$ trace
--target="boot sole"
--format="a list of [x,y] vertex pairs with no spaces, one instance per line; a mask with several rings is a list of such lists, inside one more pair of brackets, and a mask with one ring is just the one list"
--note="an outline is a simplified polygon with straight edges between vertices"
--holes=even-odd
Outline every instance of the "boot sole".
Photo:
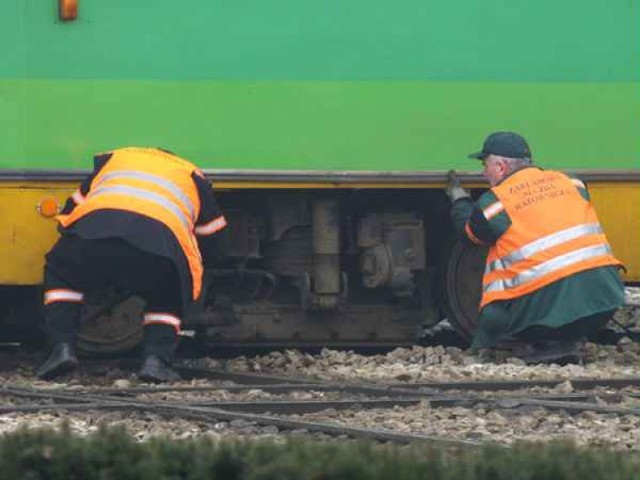
[[181,377],[178,376],[173,378],[161,378],[157,376],[147,373],[141,372],[137,375],[139,380],[149,383],[160,383],[173,382],[181,380]]
[[78,366],[78,360],[66,360],[58,365],[53,369],[49,371],[45,372],[41,374],[37,374],[37,378],[44,380],[51,380],[58,377],[71,372],[75,370]]
[[545,357],[530,359],[524,358],[523,360],[527,365],[546,364],[556,364],[562,366],[570,364],[583,364],[582,356],[578,354],[568,354],[562,355]]
[[138,377],[140,381],[147,383],[168,383],[177,381],[182,380],[179,378],[166,379],[162,379],[155,377],[147,376],[145,375],[141,376],[139,375]]

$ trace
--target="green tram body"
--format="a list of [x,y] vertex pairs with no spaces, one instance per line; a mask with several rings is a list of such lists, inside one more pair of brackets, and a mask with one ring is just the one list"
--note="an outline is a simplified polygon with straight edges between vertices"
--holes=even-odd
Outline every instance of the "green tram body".
[[[593,184],[620,251],[633,263],[629,280],[640,280],[633,247],[623,232],[630,224],[638,230],[639,211],[623,204],[640,200],[637,186],[640,175],[640,0],[515,2],[511,0],[448,2],[425,0],[226,1],[212,0],[133,2],[126,0],[78,0],[78,19],[61,21],[57,2],[4,1],[0,36],[5,47],[0,69],[0,208],[6,226],[4,240],[10,247],[0,270],[0,284],[35,285],[43,254],[55,237],[53,222],[33,214],[33,225],[20,227],[19,211],[33,212],[34,196],[50,193],[60,201],[91,166],[92,154],[123,146],[162,146],[196,163],[209,173],[232,220],[229,265],[212,276],[212,284],[222,290],[240,264],[249,271],[241,288],[259,293],[248,299],[229,291],[225,302],[209,299],[189,323],[211,343],[269,344],[414,343],[423,326],[441,318],[440,259],[450,243],[442,185],[446,169],[465,171],[472,186],[486,188],[478,175],[479,164],[466,158],[492,130],[515,130],[526,136],[541,166],[584,173]],[[122,348],[132,342],[129,335],[102,344],[94,331],[93,351]],[[324,236],[317,231],[332,224],[334,214],[339,220],[337,229]],[[475,301],[474,292],[461,301],[469,316]],[[459,279],[444,290],[461,288]]]

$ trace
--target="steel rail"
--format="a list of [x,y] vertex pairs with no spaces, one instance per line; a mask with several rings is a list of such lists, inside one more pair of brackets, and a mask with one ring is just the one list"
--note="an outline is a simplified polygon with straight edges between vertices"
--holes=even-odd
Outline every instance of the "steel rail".
[[260,390],[272,393],[283,393],[300,390],[309,391],[330,392],[334,391],[339,392],[385,397],[402,395],[407,393],[411,396],[415,396],[424,397],[427,393],[414,390],[410,390],[392,389],[385,387],[372,386],[364,384],[354,384],[354,385],[335,383],[328,383],[324,384],[318,383],[296,383],[292,384],[253,384],[221,386],[172,387],[136,387],[125,389],[94,389],[83,391],[83,393],[101,394],[130,395],[149,393],[184,392],[196,392],[219,391],[223,390],[231,392],[240,392],[250,390]]
[[121,403],[97,402],[95,403],[66,403],[44,404],[33,404],[11,405],[0,405],[0,414],[23,413],[32,413],[50,411],[76,411],[99,410],[121,410],[129,408]]
[[[640,416],[640,408],[634,408],[606,405],[600,405],[596,403],[551,400],[522,397],[516,397],[508,399],[466,398],[425,398],[421,401],[426,401],[431,408],[454,407],[464,407],[468,408],[482,404],[494,409],[507,408],[511,409],[521,406],[536,406],[551,410],[565,410],[571,412],[577,412],[592,411],[598,413],[611,413],[619,415],[629,415]],[[268,410],[270,408],[278,408],[285,413],[287,405],[291,406],[289,413],[297,413],[296,409],[311,409],[315,408],[319,411],[331,408],[338,409],[341,402],[337,401],[306,402],[294,401],[292,402],[254,402],[253,406],[241,406],[243,402],[225,403],[227,409],[234,410],[245,408],[249,411],[255,412]],[[386,407],[373,406],[369,408],[390,408],[401,403],[410,404],[404,406],[413,406],[419,403],[419,399],[411,398],[409,399],[394,399],[385,401]],[[343,407],[348,408],[358,404],[363,405],[367,402],[359,401],[345,401],[348,406]],[[206,404],[207,408],[215,404],[216,409],[226,409],[215,402],[211,404]]]
[[55,390],[51,389],[38,389],[26,387],[17,387],[9,385],[3,385],[0,389],[0,395],[5,396],[13,396],[33,398],[39,398],[48,400],[51,399],[59,399],[71,402],[72,403],[86,403],[86,398],[79,397],[73,393],[60,393],[59,389]]
[[[285,393],[291,391],[297,391],[303,386],[275,385],[273,386],[256,387],[240,386],[227,388],[223,387],[192,387],[160,388],[156,390],[149,388],[135,388],[119,390],[115,389],[91,390],[83,390],[78,393],[93,395],[99,394],[112,395],[119,397],[129,397],[141,394],[168,393],[203,393],[219,391],[237,392],[246,391],[250,389],[258,389],[265,392]],[[580,401],[589,401],[597,397],[606,401],[621,402],[623,396],[634,398],[640,398],[640,393],[605,393],[601,394],[585,393],[579,393],[557,394],[552,393],[548,394],[538,394],[525,397],[543,400]],[[380,396],[416,401],[424,400],[440,402],[443,398],[452,398],[454,397],[435,396],[418,392],[408,396],[396,397],[397,391],[384,391],[389,394]],[[328,385],[321,388],[313,388],[312,391],[333,392],[345,391]],[[459,402],[473,400],[481,401],[485,399],[491,400],[492,397],[460,397],[456,397]],[[357,398],[343,401],[358,402],[367,401],[371,402],[378,401],[387,401],[386,399],[370,400]],[[521,396],[501,394],[501,399],[510,398],[521,398]]]
[[[166,417],[172,418],[176,417],[203,421],[207,423],[214,421],[244,421],[262,426],[273,426],[279,429],[303,431],[397,443],[428,442],[460,447],[478,446],[479,442],[408,433],[395,432],[386,430],[344,426],[330,423],[306,421],[260,414],[265,412],[290,414],[315,412],[329,408],[388,408],[392,406],[415,406],[421,401],[415,398],[386,400],[267,402],[215,402],[205,405],[199,404],[177,405],[166,402],[143,401],[96,395],[78,396],[78,392],[62,393],[58,391],[33,389],[5,386],[0,390],[2,394],[62,400],[71,400],[75,403],[28,405],[12,405],[0,407],[0,414],[6,411],[21,412],[56,410],[78,411],[97,410],[118,410],[129,409],[141,411],[152,411]],[[485,403],[499,408],[514,409],[524,406],[534,406],[564,410],[568,412],[581,412],[587,410],[605,414],[640,415],[640,409],[580,402],[576,403],[556,400],[528,398],[490,399],[481,398],[469,399],[452,398],[424,398],[430,407],[460,405],[461,402]],[[567,394],[566,396],[577,398],[585,395]],[[90,403],[77,403],[83,401]]]
[[[585,402],[589,397],[582,395],[558,395],[550,397],[473,398],[448,397],[434,398],[398,398],[383,400],[360,399],[356,400],[315,400],[297,401],[293,400],[275,401],[240,401],[236,402],[206,401],[187,402],[181,406],[200,407],[209,407],[237,412],[254,413],[262,413],[295,414],[314,413],[330,409],[338,410],[353,409],[384,409],[396,407],[409,407],[418,405],[424,402],[431,408],[456,407],[468,408],[482,404],[500,409],[512,409],[524,406],[537,406],[549,409],[583,412],[588,410],[598,413],[610,413],[624,415],[640,415],[640,408],[623,407]],[[100,397],[91,396],[88,403],[49,403],[21,405],[0,405],[0,414],[19,412],[30,412],[54,410],[79,411],[83,410],[120,409],[127,409],[128,402],[121,399],[117,401],[97,401]],[[144,400],[145,404],[155,408],[153,400]],[[60,399],[69,400],[66,396],[55,394]],[[33,396],[30,392],[25,396]]]
[[345,388],[360,388],[367,390],[425,389],[442,390],[514,390],[535,387],[543,387],[554,388],[569,380],[575,389],[582,390],[600,387],[622,388],[629,387],[640,387],[640,377],[609,378],[599,379],[568,379],[546,380],[515,380],[461,381],[414,383],[371,384],[361,383],[350,383],[335,381],[325,381],[310,377],[292,376],[242,372],[233,372],[215,369],[208,369],[189,367],[177,367],[179,372],[187,378],[207,378],[231,381],[241,384],[263,385],[294,384],[312,384],[323,385],[330,383],[341,385]]
[[[414,405],[422,401],[428,401],[432,408],[451,406],[469,407],[480,404],[495,408],[514,408],[525,405],[538,406],[552,410],[587,411],[625,415],[640,415],[640,408],[635,408],[606,405],[583,401],[593,397],[585,394],[544,394],[540,396],[533,396],[485,397],[458,396],[454,397],[434,396],[428,393],[407,389],[384,390],[374,389],[376,396],[384,394],[395,398],[384,400],[369,400],[365,399],[297,401],[293,400],[260,402],[236,402],[204,401],[191,403],[198,406],[213,406],[223,409],[227,408],[244,409],[244,411],[264,411],[272,408],[285,412],[294,412],[298,409],[312,409],[321,410],[329,408],[349,408],[358,404],[362,405],[369,404],[371,408],[388,408],[399,404]],[[36,398],[54,398],[74,402],[135,402],[140,400],[118,397],[117,391],[109,395],[84,394],[76,389],[71,394],[13,387],[2,387],[0,394],[26,396]],[[154,400],[143,400],[147,405]],[[326,389],[334,387],[325,384]],[[161,400],[162,405],[168,403]],[[127,393],[132,394],[131,389]]]
[[[290,376],[281,376],[269,374],[242,372],[236,372],[219,369],[211,369],[182,366],[176,366],[175,368],[184,380],[195,379],[207,379],[231,382],[240,385],[220,385],[212,388],[236,390],[245,389],[261,389],[275,391],[285,391],[299,389],[311,389],[347,392],[381,396],[397,395],[403,392],[394,386],[392,394],[391,387],[383,384],[379,385],[375,384],[336,382],[329,382],[310,377]],[[132,367],[135,363],[127,360],[120,360],[113,363],[124,369]],[[417,392],[404,392],[416,396]],[[152,391],[159,391],[153,387]]]
[[384,392],[408,390],[402,393],[410,394],[411,389],[433,390],[434,395],[440,390],[469,390],[473,391],[484,390],[488,391],[524,389],[534,387],[541,387],[554,388],[569,380],[574,389],[581,390],[592,389],[598,387],[608,387],[618,389],[628,387],[640,387],[640,377],[592,379],[525,380],[501,380],[462,382],[456,381],[446,382],[406,383],[376,384],[352,383],[319,380],[314,378],[297,376],[281,376],[270,374],[239,372],[232,372],[220,370],[189,367],[178,367],[178,371],[187,378],[192,374],[197,378],[207,378],[231,381],[241,384],[257,385],[285,385],[292,384],[321,386],[326,385],[335,385],[343,389],[359,393],[368,393],[375,394]]
[[[355,392],[347,386],[331,384],[318,385],[314,384],[278,384],[274,385],[199,386],[191,387],[178,386],[170,387],[136,387],[120,389],[109,388],[76,390],[77,395],[114,395],[118,397],[129,397],[144,394],[183,393],[204,393],[220,391],[233,392],[244,392],[250,390],[258,390],[271,393],[287,393],[293,391],[337,392],[365,394],[380,397],[391,397],[392,399],[415,403],[422,401],[429,401],[434,406],[443,406],[454,403],[461,404],[479,403],[485,401],[495,401],[495,397],[476,397],[462,396],[450,397],[411,390],[402,390],[376,389],[372,387],[356,388]],[[640,393],[629,392],[603,393],[586,392],[582,393],[545,393],[530,395],[525,398],[540,400],[582,402],[595,401],[596,397],[602,400],[620,403],[623,397],[640,398]],[[322,400],[300,401],[309,403],[315,402],[319,405],[323,402],[327,403],[327,408],[339,408],[340,402],[364,403],[371,406],[378,402],[394,402],[386,398],[373,400],[357,398],[353,399],[330,401]],[[279,402],[291,404],[295,401],[270,400],[261,402],[230,402],[230,404],[265,404]],[[501,393],[499,400],[523,398],[522,395],[513,395]],[[207,399],[189,404],[203,406],[208,404]],[[214,401],[218,406],[222,403],[218,401]],[[328,405],[335,402],[336,406]]]
[[[562,408],[564,403],[572,405],[573,410],[583,409],[595,410],[591,407],[598,407],[602,405],[587,402],[594,397],[589,394],[546,394],[526,397],[496,398],[472,397],[453,397],[447,396],[414,398],[397,397],[389,399],[317,400],[280,400],[223,402],[217,401],[198,400],[187,404],[193,406],[214,406],[221,409],[256,413],[281,413],[286,414],[313,413],[329,409],[340,410],[356,408],[361,409],[392,408],[397,406],[402,407],[409,407],[424,404],[432,408],[455,407],[471,407],[481,404],[495,405],[502,408],[514,408],[517,404],[524,405],[548,405]],[[620,407],[620,413],[639,414],[640,410],[626,407]],[[607,396],[599,396],[601,400],[620,401],[619,395],[614,394]],[[616,406],[603,406],[602,413],[615,413]]]
[[321,384],[326,383],[321,380],[308,377],[278,376],[278,375],[244,372],[235,372],[218,369],[211,369],[182,366],[176,366],[175,369],[184,379],[195,378],[204,378],[225,381],[231,381],[238,384],[265,385],[276,384]]
[[565,410],[569,412],[578,412],[591,411],[597,413],[640,416],[640,408],[635,408],[595,404],[597,403],[576,402],[549,400],[541,400],[533,398],[523,398],[503,400],[497,403],[503,408],[516,408],[522,406],[537,406],[551,410]]
[[303,421],[257,414],[227,411],[222,409],[203,407],[187,407],[159,405],[152,410],[159,412],[165,411],[172,416],[177,410],[182,418],[193,418],[208,421],[212,418],[229,421],[242,420],[264,426],[274,426],[279,429],[290,430],[303,430],[337,436],[343,436],[404,444],[416,442],[425,442],[464,447],[469,446],[477,447],[481,442],[453,439],[449,438],[411,433],[403,433],[382,429],[374,429],[359,427],[350,427],[327,423]]
[[226,410],[256,413],[296,414],[313,413],[331,409],[335,410],[358,409],[387,409],[397,407],[406,408],[423,404],[431,408],[459,407],[470,408],[480,405],[487,405],[496,408],[514,408],[518,406],[529,405],[541,406],[551,409],[565,409],[573,411],[581,411],[588,410],[600,413],[611,413],[640,415],[640,410],[629,407],[620,407],[613,405],[602,405],[588,402],[590,396],[582,395],[556,395],[548,397],[544,396],[501,398],[438,397],[410,398],[400,397],[389,399],[319,400],[287,400],[245,401],[227,402],[200,400],[185,403],[185,405],[206,407],[210,406]]
[[274,416],[273,412],[285,414],[317,412],[329,408],[389,408],[393,406],[413,406],[426,401],[429,409],[447,406],[462,406],[483,404],[498,409],[514,409],[531,406],[575,412],[592,411],[600,413],[624,415],[640,415],[640,409],[590,403],[516,397],[508,398],[461,398],[431,397],[419,391],[419,398],[395,398],[388,400],[318,401],[223,402],[201,403],[178,405],[163,401],[143,401],[109,395],[84,395],[76,390],[66,393],[50,390],[5,386],[0,389],[0,394],[52,399],[73,402],[64,404],[16,405],[5,406],[0,411],[7,409],[24,412],[54,410],[124,410],[151,411],[168,418],[192,419],[209,423],[213,421],[243,421],[261,426],[273,426],[280,430],[294,430],[396,443],[428,442],[460,447],[478,446],[479,442],[418,434],[340,425]]
[[[350,393],[359,393],[386,396],[398,395],[398,384],[377,386],[365,385],[354,385],[330,383],[320,384],[310,384],[306,383],[292,384],[285,383],[281,384],[260,384],[193,386],[163,386],[153,387],[139,386],[127,388],[90,388],[77,391],[86,394],[100,394],[133,395],[149,393],[160,393],[179,392],[190,393],[219,391],[238,392],[253,390],[259,390],[272,393],[283,393],[300,390],[329,391],[340,391]],[[401,384],[408,387],[402,390],[418,396],[441,394],[438,392],[430,393],[413,386],[415,384]],[[494,389],[473,388],[467,389],[471,391],[492,391],[517,390],[517,388],[512,388],[508,386]],[[572,393],[583,398],[589,397],[589,393]],[[548,393],[539,395],[558,396],[565,396],[565,394]],[[626,395],[633,397],[640,396],[640,393],[630,392]],[[445,388],[440,390],[456,390],[459,388]],[[635,385],[625,385],[621,388]]]
[[[236,412],[252,413],[293,414],[315,413],[330,409],[338,410],[353,409],[386,409],[396,407],[408,407],[420,404],[421,400],[396,398],[391,400],[346,400],[324,401],[288,401],[234,402],[202,401],[181,403],[181,406],[194,407],[208,407]],[[55,410],[73,411],[127,409],[128,405],[124,402],[98,402],[94,400],[86,403],[52,403],[9,405],[0,405],[0,414],[47,411]],[[456,403],[456,399],[450,399],[450,403]],[[154,403],[149,403],[153,407]]]
[[[260,414],[236,412],[218,408],[170,404],[166,402],[145,402],[113,397],[87,396],[86,400],[95,402],[92,406],[110,405],[104,408],[129,408],[137,410],[150,411],[173,418],[177,417],[197,420],[209,423],[214,419],[228,421],[241,420],[263,426],[274,426],[279,429],[290,430],[303,430],[337,436],[345,436],[405,444],[416,442],[429,442],[461,447],[478,446],[479,442],[424,435],[411,433],[403,433],[380,429],[373,429],[357,427],[349,427],[327,423],[303,421]],[[27,397],[38,396],[43,392],[25,388],[4,386],[1,393]],[[65,400],[76,399],[73,395],[56,393],[48,390],[46,394],[53,398]],[[71,404],[72,409],[79,405]]]
[[536,380],[517,380],[495,381],[451,382],[405,383],[400,383],[388,384],[387,387],[391,389],[421,389],[444,390],[483,390],[488,391],[524,389],[534,387],[547,387],[551,388],[556,387],[568,381],[570,381],[574,389],[582,390],[591,389],[598,387],[608,387],[618,389],[628,387],[640,387],[640,377],[623,378],[587,379]]
[[191,386],[165,386],[153,387],[139,386],[127,388],[93,388],[80,390],[84,394],[102,394],[133,395],[149,393],[190,392],[207,392],[218,391],[241,392],[251,390],[261,390],[266,392],[279,393],[284,393],[297,390],[336,391],[340,389],[330,384],[308,384],[304,383],[296,384],[255,384],[233,385]]

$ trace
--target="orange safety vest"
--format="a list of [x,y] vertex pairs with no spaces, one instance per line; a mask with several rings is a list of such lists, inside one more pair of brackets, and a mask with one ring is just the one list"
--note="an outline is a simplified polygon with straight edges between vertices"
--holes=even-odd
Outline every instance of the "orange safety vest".
[[198,168],[186,160],[158,149],[133,147],[114,150],[110,158],[92,181],[88,194],[83,198],[73,197],[77,204],[70,214],[55,217],[65,229],[89,213],[104,209],[116,209],[137,213],[161,222],[170,229],[178,241],[187,259],[192,279],[192,295],[194,300],[199,297],[202,286],[202,261],[194,231],[194,226],[201,207],[198,192],[191,176]]
[[583,198],[578,189],[582,182],[572,179],[560,172],[527,168],[514,174],[492,189],[498,200],[483,210],[485,217],[489,218],[503,211],[507,213],[512,223],[504,233],[489,250],[483,280],[483,289],[480,308],[494,301],[514,299],[538,290],[552,283],[578,272],[603,266],[622,264],[614,256],[591,203]]

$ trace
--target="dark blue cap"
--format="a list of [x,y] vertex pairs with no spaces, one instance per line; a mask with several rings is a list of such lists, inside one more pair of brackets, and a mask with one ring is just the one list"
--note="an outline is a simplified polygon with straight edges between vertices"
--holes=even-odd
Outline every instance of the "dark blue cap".
[[530,149],[525,139],[519,134],[512,132],[494,132],[487,137],[480,152],[469,154],[468,157],[482,160],[491,154],[496,155],[513,158],[532,158]]

